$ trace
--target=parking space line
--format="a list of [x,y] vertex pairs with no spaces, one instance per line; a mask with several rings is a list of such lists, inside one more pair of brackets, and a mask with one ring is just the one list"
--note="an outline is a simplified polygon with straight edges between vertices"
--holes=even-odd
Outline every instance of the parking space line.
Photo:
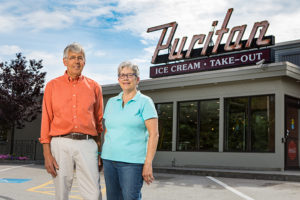
[[[54,196],[55,194],[55,189],[53,185],[53,180],[51,180],[41,185],[28,189],[27,190],[27,191],[39,193],[44,194],[50,195]],[[69,197],[71,199],[80,199],[82,200],[82,197],[78,194],[79,195],[70,194]],[[79,191],[78,188],[77,190],[78,186],[74,185],[72,187],[71,193],[79,193]],[[106,192],[106,190],[105,186],[101,184],[101,192],[104,193]],[[43,190],[45,189],[49,189],[47,191]]]
[[246,200],[254,200],[254,199],[242,193],[235,189],[220,181],[210,176],[205,176],[209,179],[222,186],[228,190],[232,192],[245,199]]
[[28,189],[27,191],[40,193],[45,194],[54,195],[54,191],[41,191],[37,189],[46,188],[48,189],[53,188],[54,190],[54,187],[44,187],[49,185],[52,184],[53,184],[53,180],[52,180],[50,181],[49,181],[41,185]]
[[32,165],[35,165],[33,164],[28,164],[26,165],[22,165],[14,167],[7,168],[3,169],[0,170],[0,172],[7,171],[12,169],[21,168],[19,167],[24,167]]
[[[41,185],[28,189],[27,191],[39,193],[44,194],[50,195],[54,196],[55,194],[54,187],[49,186],[49,185],[53,185],[53,180],[52,180],[50,181],[49,181]],[[70,195],[69,198],[76,199],[83,199],[79,196],[75,195]],[[42,189],[53,189],[49,191],[42,191]],[[72,190],[72,192],[77,192],[73,190]]]

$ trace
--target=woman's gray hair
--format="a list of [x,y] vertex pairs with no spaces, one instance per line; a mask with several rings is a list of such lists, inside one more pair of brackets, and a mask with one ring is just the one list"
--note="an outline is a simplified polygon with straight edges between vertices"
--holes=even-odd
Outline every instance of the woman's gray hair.
[[63,58],[67,58],[70,51],[71,52],[78,53],[82,53],[85,60],[85,53],[83,48],[79,43],[75,43],[75,42],[73,43],[68,45],[64,50]]
[[120,62],[118,69],[118,75],[120,75],[121,71],[125,68],[130,68],[136,75],[138,78],[140,75],[140,74],[139,70],[138,65],[135,64],[129,61],[125,61],[121,63]]

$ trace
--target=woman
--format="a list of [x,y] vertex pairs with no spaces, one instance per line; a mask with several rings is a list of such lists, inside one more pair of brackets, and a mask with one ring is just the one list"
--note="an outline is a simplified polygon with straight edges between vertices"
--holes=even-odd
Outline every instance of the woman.
[[107,200],[141,200],[141,190],[144,180],[148,185],[154,180],[152,168],[152,161],[155,154],[158,141],[158,124],[157,113],[153,102],[149,97],[142,94],[137,89],[138,84],[140,79],[138,66],[128,62],[122,62],[118,68],[118,79],[122,92],[117,96],[109,99],[106,105],[104,116],[106,129],[104,142],[102,150],[102,155],[106,188]]

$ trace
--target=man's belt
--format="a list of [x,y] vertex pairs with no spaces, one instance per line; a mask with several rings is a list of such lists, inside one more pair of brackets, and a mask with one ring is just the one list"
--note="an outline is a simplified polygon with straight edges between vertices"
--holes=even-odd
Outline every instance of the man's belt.
[[87,134],[77,133],[71,133],[69,134],[56,136],[56,137],[71,138],[69,139],[80,140],[87,140],[93,138],[93,136]]

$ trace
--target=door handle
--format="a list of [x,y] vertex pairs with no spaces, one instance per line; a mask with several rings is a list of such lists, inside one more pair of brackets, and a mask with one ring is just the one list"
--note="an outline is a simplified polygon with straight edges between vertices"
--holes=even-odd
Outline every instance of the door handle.
[[285,143],[286,142],[288,137],[290,133],[290,132],[287,128],[287,130],[283,138],[282,139],[282,143]]
[[288,137],[290,133],[290,132],[287,128],[286,135],[285,137],[288,138]]

